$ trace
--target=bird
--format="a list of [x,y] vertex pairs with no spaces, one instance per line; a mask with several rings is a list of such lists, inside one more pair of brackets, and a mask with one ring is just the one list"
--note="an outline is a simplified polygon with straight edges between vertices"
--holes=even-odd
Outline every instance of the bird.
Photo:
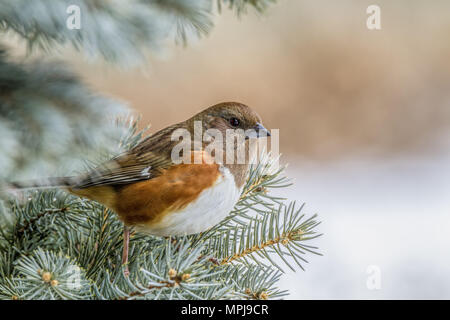
[[[250,139],[270,136],[270,132],[265,128],[259,115],[247,105],[237,102],[223,102],[207,108],[186,120],[169,126],[150,135],[129,150],[118,155],[83,174],[73,177],[48,178],[45,182],[32,182],[24,183],[16,182],[9,184],[15,189],[51,187],[60,187],[77,196],[96,201],[112,210],[124,224],[122,262],[125,274],[128,275],[128,249],[131,229],[156,236],[167,237],[194,234],[206,231],[217,224],[227,216],[240,198],[249,172],[249,160],[242,163],[236,162],[237,149],[243,147],[247,152]],[[239,133],[237,139],[233,139],[232,145],[223,148],[223,157],[233,151],[232,161],[214,161],[213,156],[206,151],[208,143],[202,140],[198,149],[192,151],[191,160],[197,157],[200,161],[183,162],[173,161],[173,148],[180,142],[171,138],[177,130],[182,130],[190,136],[189,144],[194,140],[196,123],[205,133],[212,129],[225,137],[229,129]]]

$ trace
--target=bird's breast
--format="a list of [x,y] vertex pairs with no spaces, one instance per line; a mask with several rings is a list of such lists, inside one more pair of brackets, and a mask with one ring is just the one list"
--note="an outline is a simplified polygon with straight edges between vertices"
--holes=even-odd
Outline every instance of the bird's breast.
[[134,184],[122,190],[120,197],[121,201],[116,204],[115,210],[126,224],[134,226],[140,231],[159,236],[167,236],[191,234],[205,231],[218,223],[232,210],[240,195],[240,190],[236,185],[233,175],[228,168],[215,164],[183,164],[171,168],[158,177],[150,180]]

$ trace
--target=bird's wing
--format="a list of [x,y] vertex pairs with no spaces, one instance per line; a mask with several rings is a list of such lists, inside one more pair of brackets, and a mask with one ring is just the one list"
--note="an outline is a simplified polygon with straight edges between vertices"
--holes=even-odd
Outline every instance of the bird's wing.
[[108,185],[123,185],[139,181],[151,179],[159,175],[162,170],[174,165],[171,158],[171,152],[172,148],[176,142],[171,140],[171,134],[174,129],[174,125],[158,132],[144,140],[134,148],[127,152],[114,158],[82,176],[73,187],[75,189],[81,189],[95,186]]

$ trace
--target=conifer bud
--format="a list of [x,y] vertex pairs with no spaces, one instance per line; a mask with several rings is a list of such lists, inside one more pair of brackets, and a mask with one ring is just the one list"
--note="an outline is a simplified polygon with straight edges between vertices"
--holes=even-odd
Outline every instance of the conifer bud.
[[181,278],[182,281],[186,281],[190,279],[191,275],[187,273],[185,274],[183,274]]
[[49,272],[44,272],[42,275],[42,280],[47,283],[51,281],[52,274]]
[[177,273],[178,272],[174,269],[170,269],[168,273],[168,275],[171,279],[172,278],[176,277]]

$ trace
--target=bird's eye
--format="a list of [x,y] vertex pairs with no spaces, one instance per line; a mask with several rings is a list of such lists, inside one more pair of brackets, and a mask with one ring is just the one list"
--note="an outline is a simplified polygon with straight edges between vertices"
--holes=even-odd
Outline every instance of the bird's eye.
[[232,117],[229,121],[231,125],[231,126],[235,127],[239,126],[240,122],[239,119],[233,117],[233,119]]

